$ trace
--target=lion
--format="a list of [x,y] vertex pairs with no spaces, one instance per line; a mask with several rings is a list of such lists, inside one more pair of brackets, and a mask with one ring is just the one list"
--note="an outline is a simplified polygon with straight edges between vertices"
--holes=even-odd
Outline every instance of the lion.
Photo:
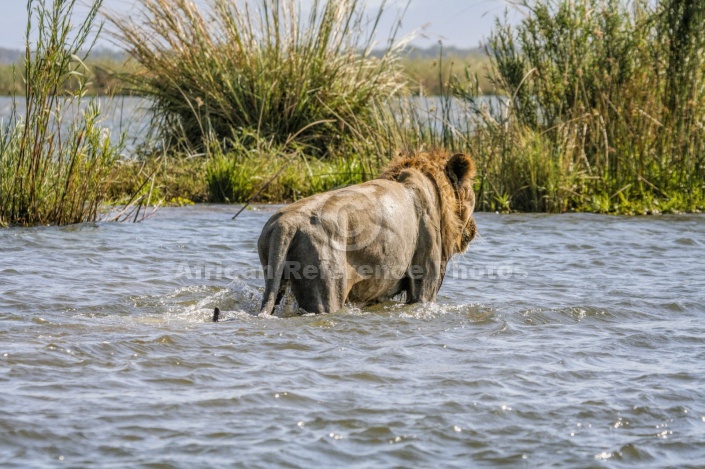
[[265,287],[259,315],[270,315],[281,301],[289,285],[301,312],[318,314],[335,312],[348,303],[363,306],[387,300],[404,293],[407,303],[434,302],[442,284],[447,264],[453,255],[464,252],[477,233],[474,217],[475,195],[472,187],[476,169],[472,158],[464,153],[450,154],[443,149],[425,152],[401,154],[391,161],[378,178],[367,182],[315,195],[298,201],[279,210],[266,222],[258,241],[258,252],[265,275]]

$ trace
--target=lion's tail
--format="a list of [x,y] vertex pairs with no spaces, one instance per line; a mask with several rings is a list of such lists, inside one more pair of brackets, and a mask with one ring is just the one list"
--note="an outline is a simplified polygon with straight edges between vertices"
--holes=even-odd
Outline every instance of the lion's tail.
[[259,314],[264,314],[269,315],[273,313],[274,308],[282,298],[286,285],[283,279],[285,264],[289,248],[296,232],[295,229],[287,229],[276,223],[268,236],[261,239],[259,248],[261,261],[264,269],[265,279],[265,289]]

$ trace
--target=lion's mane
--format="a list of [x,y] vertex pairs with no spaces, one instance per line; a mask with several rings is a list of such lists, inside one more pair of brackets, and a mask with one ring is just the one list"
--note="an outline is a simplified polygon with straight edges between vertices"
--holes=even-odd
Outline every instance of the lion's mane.
[[[452,154],[444,150],[437,149],[415,153],[407,152],[402,152],[391,161],[380,175],[378,179],[398,180],[402,172],[406,169],[416,169],[431,180],[435,185],[440,202],[442,259],[447,260],[458,250],[458,242],[463,228],[460,215],[458,198],[466,198],[472,189],[470,180],[467,184],[456,189],[447,171],[447,164]],[[475,166],[469,155],[465,160],[469,166],[471,180],[475,175]]]

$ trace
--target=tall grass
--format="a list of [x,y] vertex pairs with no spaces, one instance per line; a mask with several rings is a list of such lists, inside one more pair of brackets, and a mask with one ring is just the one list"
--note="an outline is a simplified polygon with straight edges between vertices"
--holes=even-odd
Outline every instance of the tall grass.
[[[14,115],[9,122],[3,124],[0,134],[0,224],[34,225],[39,224],[67,224],[96,219],[105,194],[108,173],[121,147],[111,145],[109,131],[100,127],[100,113],[97,102],[83,100],[83,86],[85,82],[81,63],[92,46],[91,38],[100,28],[95,26],[100,0],[93,2],[84,21],[74,28],[71,21],[76,0],[31,0],[27,2],[28,14],[24,84],[26,114],[22,116]],[[78,84],[77,93],[70,95],[60,94],[70,80]],[[36,42],[31,45],[29,36],[36,29]]]
[[327,157],[356,152],[361,155],[375,151],[389,151],[389,142],[380,139],[377,131],[381,101],[398,91],[403,84],[399,70],[399,44],[390,44],[381,56],[373,56],[376,31],[384,3],[369,25],[362,2],[355,0],[313,0],[308,12],[301,11],[301,3],[294,0],[258,0],[250,2],[207,0],[205,8],[198,8],[190,0],[139,0],[130,17],[109,16],[119,41],[134,59],[149,72],[126,76],[139,91],[153,100],[157,129],[161,140],[173,143],[184,142],[192,148],[205,148],[204,139],[253,148],[261,146],[262,142],[286,146],[286,151],[302,151],[310,156]]
[[538,211],[588,210],[604,212],[637,212],[702,209],[705,198],[705,28],[705,3],[676,0],[663,0],[655,5],[649,1],[594,0],[540,0],[522,3],[528,14],[516,28],[500,20],[486,47],[492,63],[491,78],[507,97],[491,106],[480,98],[477,88],[455,89],[465,101],[468,115],[476,119],[475,129],[458,137],[451,144],[470,147],[479,160],[480,173],[478,199],[483,209]]

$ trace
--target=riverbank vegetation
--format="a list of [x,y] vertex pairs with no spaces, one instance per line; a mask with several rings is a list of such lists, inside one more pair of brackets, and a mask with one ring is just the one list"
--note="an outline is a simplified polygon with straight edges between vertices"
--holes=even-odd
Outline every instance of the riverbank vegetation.
[[[397,148],[440,145],[472,153],[478,161],[478,209],[501,211],[591,211],[615,213],[649,213],[702,210],[705,197],[703,164],[705,119],[703,33],[703,7],[679,0],[664,0],[659,3],[585,0],[541,0],[523,3],[527,16],[515,27],[499,20],[486,46],[487,62],[458,67],[453,58],[440,56],[430,67],[436,75],[434,93],[441,95],[431,111],[408,97],[408,89],[401,85],[403,56],[393,47],[376,57],[371,54],[371,43],[362,41],[358,2],[316,2],[308,21],[314,26],[305,34],[299,34],[295,2],[260,3],[258,22],[246,22],[243,11],[213,1],[209,15],[192,9],[182,0],[141,0],[144,15],[139,22],[114,21],[126,48],[141,65],[158,73],[137,76],[136,86],[155,99],[161,136],[200,149],[218,148],[209,160],[206,180],[213,200],[243,201],[279,170],[270,162],[342,162],[345,177],[330,184],[368,179]],[[300,183],[310,190],[273,189],[261,200],[293,199],[329,185]],[[488,87],[505,97],[485,99]]]
[[[107,96],[128,95],[135,94],[121,77],[126,73],[131,74],[140,72],[134,61],[125,58],[92,55],[86,56],[82,63],[78,63],[74,57],[72,61],[71,68],[80,69],[83,77],[80,84],[77,80],[69,80],[62,83],[59,91],[64,94],[75,94],[79,91],[88,96]],[[26,76],[24,60],[18,63],[0,64],[0,96],[9,96],[24,97],[26,89],[22,78]],[[79,53],[85,54],[85,51],[79,51]]]
[[[577,211],[633,214],[705,210],[705,44],[705,6],[683,0],[642,1],[604,0],[536,0],[519,5],[527,13],[517,25],[498,19],[481,58],[440,53],[437,58],[410,57],[393,30],[386,48],[380,52],[374,38],[384,6],[371,18],[358,0],[317,0],[304,12],[296,0],[252,0],[246,10],[237,3],[208,0],[209,8],[199,10],[186,0],[138,0],[129,18],[108,16],[112,34],[131,59],[119,78],[122,87],[146,97],[154,108],[150,137],[130,155],[118,157],[122,147],[109,144],[97,126],[98,112],[93,105],[64,131],[44,115],[60,116],[58,95],[82,100],[91,78],[76,57],[81,49],[53,48],[62,60],[40,61],[42,49],[26,59],[28,67],[21,76],[53,70],[47,85],[24,85],[30,110],[25,120],[5,128],[3,135],[2,210],[5,223],[61,223],[94,218],[104,200],[119,204],[214,202],[286,202],[374,177],[397,150],[440,146],[473,154],[478,166],[477,210],[558,212]],[[67,200],[67,194],[93,194],[72,206],[87,209],[87,216],[54,217],[26,215],[46,201]],[[41,208],[40,213],[59,213],[59,209]],[[65,64],[54,71],[47,63]],[[432,100],[417,96],[435,94]]]
[[[455,50],[446,51],[441,48],[434,47],[421,50],[413,48],[401,54],[399,63],[402,79],[400,83],[409,94],[419,96],[437,96],[442,93],[438,75],[442,74],[448,77],[454,73],[462,75],[467,67],[478,72],[484,94],[495,94],[496,90],[488,79],[489,59],[481,49]],[[127,78],[143,72],[145,70],[126,54],[118,53],[109,54],[104,51],[92,52],[84,61],[86,80],[83,90],[88,96],[113,96],[138,95],[138,91],[132,88]],[[0,96],[23,96],[25,91],[21,78],[24,74],[22,59],[12,62],[0,63]],[[61,91],[76,92],[75,83],[66,83],[67,89]]]
[[[28,7],[33,11],[28,20],[27,31],[36,30],[36,41],[31,52],[28,44],[24,70],[24,98],[27,112],[20,117],[15,113],[0,127],[0,225],[67,224],[95,220],[103,208],[111,170],[120,153],[121,145],[111,143],[109,132],[100,126],[100,111],[97,102],[83,99],[83,87],[86,79],[80,62],[86,57],[81,55],[82,50],[90,50],[90,37],[93,32],[100,1],[94,2],[84,22],[75,27],[70,23],[76,0],[56,1],[48,4],[45,0],[29,1]],[[59,95],[58,91],[68,87],[68,82],[74,82],[76,93]]]
[[480,163],[479,199],[485,209],[558,212],[569,210],[626,213],[648,213],[703,210],[705,195],[705,31],[705,3],[680,0],[663,0],[655,5],[648,1],[593,0],[555,1],[541,0],[523,3],[529,14],[516,28],[499,21],[486,47],[492,63],[491,79],[507,96],[495,110],[489,109],[478,96],[477,89],[467,87],[454,90],[465,101],[468,111],[480,119],[475,131],[448,143],[471,148]]
[[483,95],[496,95],[499,91],[489,77],[491,62],[483,49],[460,50],[456,48],[447,48],[441,44],[437,46],[423,50],[413,49],[405,53],[400,60],[401,69],[406,81],[406,90],[413,96],[439,97],[447,93],[445,87],[451,78],[466,78],[466,70],[470,71],[473,78],[478,80],[479,88]]

